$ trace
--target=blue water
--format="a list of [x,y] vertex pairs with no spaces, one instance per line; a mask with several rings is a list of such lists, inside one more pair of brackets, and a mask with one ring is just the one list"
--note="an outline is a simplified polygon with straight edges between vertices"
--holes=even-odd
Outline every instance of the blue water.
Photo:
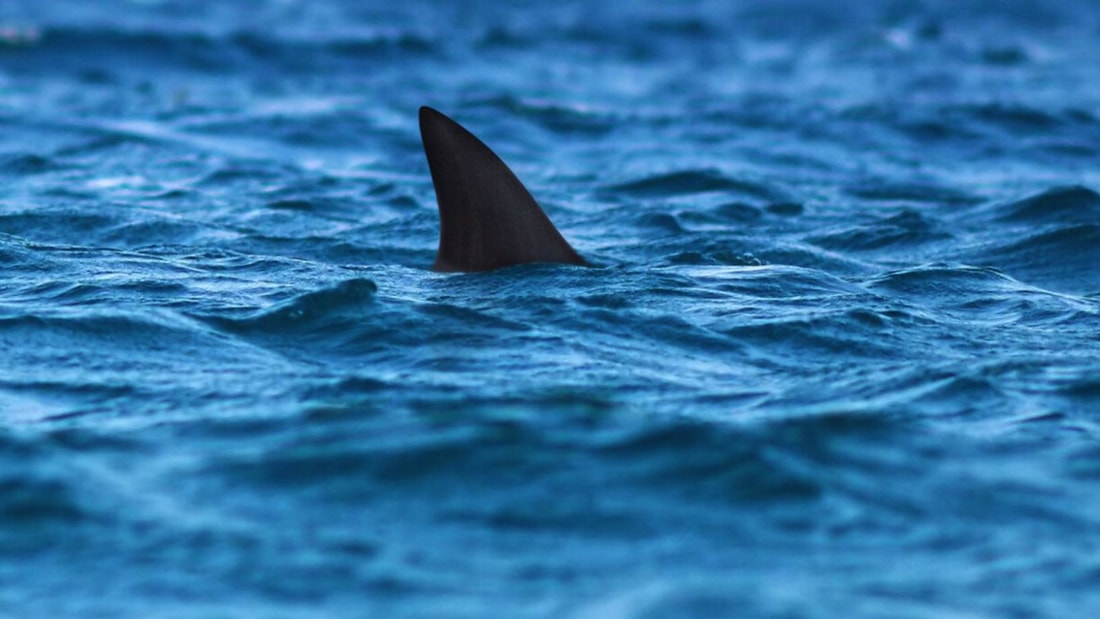
[[[1094,2],[717,0],[648,3],[300,0],[38,0],[4,0],[0,19],[0,616],[16,618],[495,617],[591,619],[701,617],[1088,617],[1100,611],[1100,65],[1100,5]],[[596,268],[528,265],[486,274],[432,274],[439,219],[415,119],[425,103],[466,124],[511,164],[567,238]]]

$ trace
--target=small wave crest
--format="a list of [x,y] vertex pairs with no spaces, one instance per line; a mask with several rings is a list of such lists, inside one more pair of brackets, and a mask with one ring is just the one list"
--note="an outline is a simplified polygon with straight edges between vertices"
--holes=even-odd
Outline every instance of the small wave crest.
[[697,169],[658,174],[610,186],[606,190],[611,194],[621,193],[634,198],[666,198],[671,196],[720,192],[744,196],[770,202],[790,202],[790,196],[777,188],[760,183],[732,178],[715,169]]
[[1027,283],[1054,291],[1085,296],[1100,292],[1100,250],[1100,224],[1066,224],[1028,232],[1024,238],[966,254],[970,262],[992,265]]
[[895,249],[899,246],[919,245],[952,237],[938,221],[912,210],[906,210],[894,215],[872,223],[844,229],[836,232],[811,238],[811,242],[824,248],[837,251],[866,251]]
[[270,308],[240,319],[219,319],[223,324],[239,331],[264,331],[273,333],[325,327],[334,320],[338,321],[349,314],[358,315],[373,300],[378,286],[370,279],[356,278],[343,281],[333,286],[299,295]]
[[1041,223],[1100,224],[1100,194],[1093,190],[1083,186],[1066,186],[1052,188],[1035,195],[997,207],[1001,220],[1016,222]]

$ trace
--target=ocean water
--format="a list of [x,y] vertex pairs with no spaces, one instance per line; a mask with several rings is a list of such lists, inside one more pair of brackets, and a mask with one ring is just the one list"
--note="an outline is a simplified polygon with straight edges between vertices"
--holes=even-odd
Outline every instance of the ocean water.
[[[1081,1],[908,0],[840,3],[782,0],[589,3],[308,0],[4,0],[0,11],[0,618],[309,618],[313,617],[650,619],[712,617],[1070,618],[1100,613],[1100,3]],[[432,274],[438,215],[415,119],[425,103],[455,117],[506,159],[592,268],[530,264],[485,274]]]

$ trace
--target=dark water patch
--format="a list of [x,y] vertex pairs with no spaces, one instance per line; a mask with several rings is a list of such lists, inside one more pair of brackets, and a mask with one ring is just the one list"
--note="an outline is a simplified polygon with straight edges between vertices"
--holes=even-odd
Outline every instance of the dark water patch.
[[1036,139],[1034,143],[1036,147],[1058,160],[1067,158],[1091,161],[1100,155],[1100,150],[1094,142],[1082,139],[1066,138],[1056,138],[1052,139]]
[[786,217],[792,217],[801,215],[805,212],[805,208],[803,204],[795,202],[778,202],[769,204],[765,208],[766,211],[773,214]]
[[[916,140],[918,149],[930,149],[931,159],[948,158],[965,154],[983,158],[1000,153],[1014,152],[1034,141],[1061,140],[1078,143],[1084,138],[1097,136],[1097,123],[1092,114],[1079,108],[1045,104],[1036,106],[992,103],[975,105],[916,106],[899,108],[895,105],[888,108],[859,108],[851,113],[862,119],[880,123]],[[955,151],[940,150],[951,146]]]
[[[758,208],[742,203],[733,202],[720,205],[713,210],[714,214],[727,220],[743,223],[754,221],[760,218],[762,214]],[[774,205],[769,205],[768,212],[775,212]],[[791,209],[787,209],[789,213]]]
[[[946,420],[973,421],[983,419],[995,418],[1012,410],[1012,403],[1005,385],[998,378],[982,368],[951,372],[933,373],[924,377],[913,391],[913,399],[905,404],[924,411],[931,416],[936,416]],[[983,402],[985,406],[975,406],[974,402]]]
[[1039,224],[1052,223],[1081,224],[1100,224],[1100,194],[1084,186],[1069,186],[1065,187],[1055,187],[1021,200],[998,206],[994,210],[999,214],[999,218],[1005,221]]
[[882,328],[873,321],[869,323],[864,312],[852,312],[817,317],[776,321],[762,321],[725,328],[722,332],[735,342],[748,347],[755,354],[769,356],[779,351],[785,352],[773,358],[787,357],[795,367],[816,367],[815,359],[834,357],[833,364],[854,363],[861,359],[892,360],[902,359],[908,354],[906,350],[899,349],[892,338],[883,337]]
[[514,52],[531,47],[535,42],[526,32],[522,32],[499,25],[492,25],[479,35],[476,43],[477,48],[483,50],[505,50]]
[[[108,80],[117,73],[144,72],[153,68],[200,72],[206,74],[231,73],[248,68],[288,71],[311,71],[334,62],[344,62],[364,66],[370,61],[435,53],[436,43],[411,32],[385,33],[343,39],[333,36],[315,39],[274,36],[270,33],[246,30],[221,34],[173,29],[142,30],[138,29],[52,26],[42,30],[40,38],[33,44],[12,50],[0,58],[11,72],[74,70],[84,75],[94,71]],[[141,57],[142,63],[126,62],[135,57]]]
[[31,270],[40,269],[44,270],[50,268],[44,265],[45,260],[41,253],[36,251],[33,244],[18,236],[9,234],[5,232],[0,232],[0,263],[11,273],[17,270]]
[[1046,110],[1024,105],[1018,105],[994,103],[981,105],[962,106],[957,111],[966,117],[1009,131],[1018,132],[1022,131],[1039,133],[1051,131],[1058,127],[1063,120],[1058,114]]
[[478,101],[479,105],[483,105],[530,119],[549,131],[565,136],[578,136],[599,137],[608,135],[616,129],[618,119],[604,111],[579,105],[564,105],[553,102],[518,98],[506,95],[501,95]]
[[[528,327],[515,321],[503,319],[483,312],[473,310],[460,306],[441,303],[437,304],[433,303],[417,307],[418,312],[432,318],[438,318],[450,320],[457,324],[479,326],[485,329],[501,329],[513,331],[527,331]],[[542,302],[550,302],[551,312],[565,304],[553,298]]]
[[306,293],[244,318],[216,321],[224,326],[245,332],[255,330],[277,333],[284,333],[328,328],[334,319],[342,323],[349,316],[361,316],[374,301],[377,285],[369,279],[356,279],[345,280],[332,287]]
[[540,534],[575,535],[579,532],[586,536],[609,540],[635,538],[648,532],[646,524],[639,521],[630,510],[611,506],[593,506],[582,501],[564,500],[554,500],[550,497],[530,497],[526,502],[497,506],[488,510],[461,508],[450,511],[449,516],[459,522],[483,523],[494,532],[512,534]]
[[102,237],[103,231],[123,223],[122,213],[116,212],[112,213],[109,208],[97,213],[90,213],[76,206],[55,206],[0,214],[0,225],[6,233],[18,236],[34,242],[68,245],[81,245]]
[[980,56],[983,61],[993,66],[1010,67],[1025,64],[1031,60],[1030,56],[1025,48],[1017,45],[1004,45],[1000,46],[990,46],[982,49]]
[[646,484],[666,487],[687,500],[703,498],[718,499],[722,502],[774,504],[780,502],[812,503],[821,496],[821,488],[792,470],[785,470],[780,463],[770,457],[767,449],[758,442],[759,437],[750,432],[741,432],[720,426],[683,421],[656,427],[648,427],[637,433],[631,433],[601,447],[601,454],[612,462],[621,461],[628,465],[631,474]]
[[633,197],[648,198],[665,198],[678,195],[699,194],[714,192],[723,192],[741,195],[767,201],[781,201],[787,198],[781,191],[768,186],[748,181],[733,179],[716,170],[706,169],[702,170],[690,170],[657,175],[608,187],[608,193],[623,193]]
[[1067,474],[1073,478],[1086,481],[1093,482],[1100,480],[1100,446],[1091,444],[1077,446],[1068,453],[1062,464]]
[[552,460],[539,457],[528,461],[523,454],[539,455],[548,439],[534,429],[541,423],[530,413],[550,403],[535,399],[512,402],[505,400],[454,402],[421,410],[429,417],[405,418],[387,415],[375,422],[364,423],[362,417],[338,418],[307,433],[279,431],[274,442],[266,441],[264,451],[231,456],[216,464],[211,471],[252,483],[303,488],[329,493],[338,480],[346,491],[377,493],[379,483],[398,493],[418,494],[432,487],[446,495],[459,488],[455,484],[513,486],[541,469],[552,466]]
[[853,452],[848,449],[852,442],[862,442],[872,445],[883,445],[893,449],[898,447],[890,446],[888,437],[914,430],[911,421],[885,414],[831,413],[776,421],[766,425],[761,429],[778,439],[779,443],[789,448],[791,452],[813,456],[836,457],[842,459],[855,457],[857,452]]
[[683,228],[678,221],[675,215],[667,213],[651,213],[649,214],[641,215],[637,217],[637,226],[644,228],[648,228],[654,230],[658,230],[664,233],[677,234],[684,232]]
[[1084,295],[1095,294],[1100,288],[1100,271],[1092,265],[1100,264],[1100,225],[1096,224],[1065,225],[1046,232],[1033,233],[1021,240],[968,253],[966,258],[975,263],[992,265],[1027,283],[1054,291]]
[[[930,436],[922,429],[903,422],[883,424],[877,415],[828,415],[794,422],[787,428],[801,449],[791,451],[791,464],[801,463],[809,475],[823,475],[833,500],[863,505],[866,509],[856,518],[866,530],[879,532],[884,538],[905,539],[916,547],[941,544],[945,531],[934,526],[911,528],[913,523],[955,518],[976,519],[991,526],[1003,518],[1018,518],[1044,531],[1073,529],[1086,521],[1076,509],[1049,503],[1044,498],[1058,493],[1042,475],[1014,481],[996,477],[984,483],[968,478],[967,471],[980,470],[985,459],[1011,461],[1020,453],[1035,449],[1035,444],[1003,445],[957,451],[954,439],[946,436]],[[859,471],[868,469],[887,472],[896,483],[886,486],[868,484]],[[863,538],[865,534],[852,530],[850,521],[836,528],[835,533],[843,537]],[[872,418],[870,425],[856,424],[856,430],[842,427],[852,422],[854,418]],[[954,466],[941,460],[948,453],[955,453],[961,460]],[[947,473],[953,469],[962,476],[953,476]],[[955,534],[970,537],[960,529]],[[935,502],[927,499],[932,496],[940,497]],[[846,420],[835,427],[839,417]]]
[[285,199],[283,200],[278,200],[267,203],[267,208],[278,210],[283,210],[307,212],[315,210],[314,205],[311,201],[298,199]]
[[7,543],[23,545],[28,542],[17,539],[19,535],[32,536],[43,530],[49,531],[55,527],[70,527],[82,523],[89,515],[82,505],[78,495],[63,479],[53,479],[37,474],[29,478],[10,477],[6,475],[0,478],[0,510],[5,538],[12,537]]
[[46,156],[30,154],[16,154],[12,155],[0,156],[0,174],[21,175],[41,174],[62,169],[52,158]]
[[162,192],[151,195],[150,199],[157,202],[164,201],[197,202],[200,198],[200,194],[196,191],[185,189],[178,189],[169,189]]
[[899,202],[926,203],[934,205],[966,205],[980,202],[981,198],[948,186],[930,183],[905,183],[874,182],[863,183],[847,188],[847,193],[864,200],[886,202]]
[[125,436],[93,429],[75,428],[59,428],[49,432],[47,436],[50,444],[71,453],[97,454],[104,453],[109,453],[113,456],[120,455],[133,455],[148,454],[148,443],[142,438],[131,436]]
[[971,123],[960,123],[944,117],[941,113],[928,116],[911,117],[904,115],[898,117],[890,116],[887,122],[904,135],[921,144],[941,144],[954,148],[958,148],[964,152],[972,151],[976,144],[981,144],[985,137],[980,127]]
[[[748,224],[761,219],[764,215],[760,209],[751,205],[739,202],[731,202],[718,205],[714,207],[686,210],[678,215],[686,223],[698,225],[726,224],[733,223]],[[769,212],[774,212],[769,205]]]
[[836,30],[839,24],[863,12],[858,7],[838,13],[831,13],[816,5],[799,1],[789,1],[773,5],[757,4],[745,7],[738,11],[738,16],[756,37],[782,40],[791,38],[801,40]]
[[127,66],[119,61],[132,54],[143,56],[149,64],[159,61],[192,69],[209,70],[225,69],[229,67],[224,47],[215,40],[199,33],[122,31],[111,29],[78,29],[59,27],[52,27],[42,32],[42,37],[36,45],[22,50],[18,57],[21,62],[17,70],[44,69],[55,71],[64,68],[75,68],[85,72],[100,67],[109,75],[114,71],[108,67]]
[[662,15],[644,21],[643,28],[651,31],[694,39],[698,37],[706,37],[715,34],[714,25],[702,18],[692,16]]
[[872,223],[820,236],[811,237],[810,242],[830,250],[839,251],[877,251],[887,249],[896,250],[901,246],[915,246],[950,239],[951,235],[938,220],[932,219],[912,210],[906,210],[897,214]]
[[1095,402],[1100,400],[1100,379],[1085,377],[1072,381],[1061,387],[1062,391],[1068,396],[1086,401]]
[[[65,281],[57,281],[38,285],[22,290],[11,290],[7,296],[31,298],[44,302],[51,302],[58,305],[73,304],[91,304],[110,296],[111,292],[110,288],[89,283],[76,283]],[[179,292],[178,289],[169,289],[168,292]]]
[[469,429],[471,425],[488,427],[492,433],[514,432],[564,448],[583,448],[595,439],[595,435],[614,428],[622,409],[613,390],[591,390],[580,387],[558,387],[518,391],[513,394],[474,398],[466,398],[459,392],[440,394],[435,397],[417,398],[411,411],[416,418],[432,424],[441,429]]
[[109,454],[134,453],[135,444],[124,440],[91,437],[86,433],[61,431],[50,434],[31,432],[16,436],[6,432],[0,435],[0,554],[5,560],[30,560],[64,548],[90,527],[103,528],[118,516],[110,512],[116,491],[106,476],[85,458]]
[[632,304],[631,300],[623,295],[611,294],[592,294],[580,297],[576,300],[581,304],[589,306],[610,309],[624,309],[630,307]]
[[[628,506],[655,501],[674,501],[668,512],[668,524],[709,514],[731,532],[743,515],[722,516],[712,510],[717,505],[746,508],[763,513],[777,513],[817,506],[827,496],[826,475],[798,461],[802,443],[834,442],[836,458],[842,458],[843,447],[859,441],[859,432],[839,432],[830,425],[821,436],[775,441],[773,434],[686,421],[660,423],[644,428],[612,422],[557,431],[546,427],[540,416],[553,425],[552,408],[543,406],[523,412],[529,417],[476,420],[467,407],[450,411],[451,422],[433,427],[403,425],[400,432],[364,428],[348,434],[353,427],[331,428],[341,435],[288,435],[256,452],[222,455],[209,471],[236,487],[280,487],[335,506],[346,501],[372,500],[381,509],[397,500],[423,501],[426,496],[437,506],[435,522],[440,526],[481,524],[492,531],[526,535],[571,533],[591,540],[652,537],[657,531]],[[588,488],[555,498],[552,488]],[[745,523],[746,528],[768,528],[766,523]]]
[[[424,354],[418,359],[406,359],[403,364],[440,370],[449,364],[476,369],[488,359],[481,350],[508,340],[515,333],[530,330],[523,322],[498,317],[492,312],[482,311],[448,303],[415,303],[389,298],[378,298],[376,285],[368,279],[344,280],[331,287],[298,295],[269,308],[233,317],[217,314],[204,316],[203,321],[265,348],[309,364],[346,364],[348,359],[402,359],[405,347],[419,348]],[[496,363],[504,364],[512,357],[501,354]]]

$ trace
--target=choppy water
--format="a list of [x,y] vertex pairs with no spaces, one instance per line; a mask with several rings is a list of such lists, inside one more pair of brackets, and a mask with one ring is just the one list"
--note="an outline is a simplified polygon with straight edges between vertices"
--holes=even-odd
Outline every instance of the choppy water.
[[[542,3],[259,0],[252,2],[7,0],[0,14],[0,617],[41,617],[1085,617],[1100,610],[1100,66],[1100,6],[1093,2],[816,2]],[[599,268],[528,266],[475,275],[431,274],[438,220],[415,117],[422,103],[455,116],[508,160],[576,248]]]

